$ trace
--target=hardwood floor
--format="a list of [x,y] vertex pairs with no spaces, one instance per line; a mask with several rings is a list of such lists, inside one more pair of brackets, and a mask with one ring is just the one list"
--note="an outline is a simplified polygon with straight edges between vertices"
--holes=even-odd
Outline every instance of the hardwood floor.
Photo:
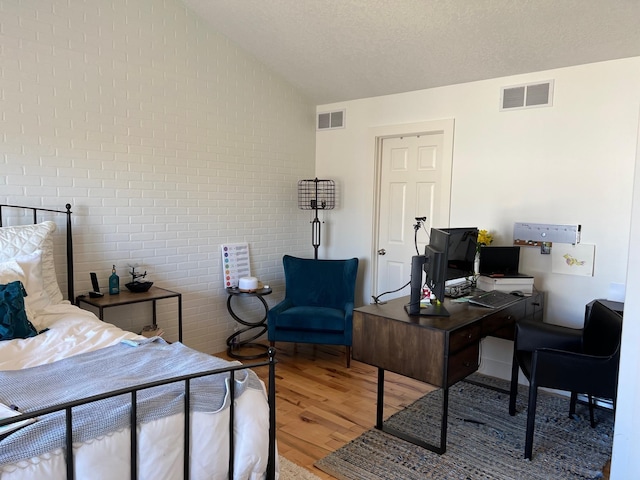
[[[278,452],[292,462],[307,469],[322,479],[328,480],[335,479],[313,466],[314,462],[334,451],[374,426],[376,410],[377,368],[355,361],[351,361],[351,368],[346,367],[344,347],[320,346],[301,344],[277,343],[276,385],[277,407],[276,415]],[[385,371],[385,418],[402,409],[433,389],[429,385]],[[265,381],[269,367],[261,367],[255,370]],[[605,466],[603,480],[609,480],[609,463]],[[224,352],[216,355],[222,358],[230,359]]]
[[[313,463],[342,446],[374,426],[376,411],[377,368],[352,360],[350,369],[346,367],[344,347],[320,346],[297,344],[277,343],[276,389],[277,403],[277,437],[279,453],[289,460],[305,468],[324,480],[334,478],[315,468]],[[385,418],[406,407],[432,389],[429,385],[387,372],[385,376]],[[268,367],[261,367],[256,370],[259,376],[266,379]],[[216,354],[223,358],[228,358],[225,353]]]

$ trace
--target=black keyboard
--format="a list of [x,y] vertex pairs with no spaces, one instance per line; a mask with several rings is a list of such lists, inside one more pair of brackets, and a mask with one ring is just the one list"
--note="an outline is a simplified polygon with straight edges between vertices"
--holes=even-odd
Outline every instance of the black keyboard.
[[489,291],[469,298],[468,303],[490,308],[500,308],[515,302],[519,300],[519,297],[502,291]]

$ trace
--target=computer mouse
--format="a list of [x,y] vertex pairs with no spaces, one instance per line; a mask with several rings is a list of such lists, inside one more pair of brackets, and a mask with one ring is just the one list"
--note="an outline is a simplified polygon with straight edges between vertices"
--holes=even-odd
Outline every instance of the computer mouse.
[[510,294],[513,295],[520,297],[524,297],[525,296],[523,292],[518,290],[513,290],[515,291],[511,291]]

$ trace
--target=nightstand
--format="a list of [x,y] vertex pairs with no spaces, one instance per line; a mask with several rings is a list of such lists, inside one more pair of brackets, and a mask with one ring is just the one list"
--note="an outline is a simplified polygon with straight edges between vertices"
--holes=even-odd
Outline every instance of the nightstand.
[[87,295],[83,295],[76,297],[76,305],[82,308],[80,303],[84,303],[98,309],[98,316],[102,321],[104,318],[104,310],[108,308],[113,307],[133,304],[137,303],[152,302],[153,306],[153,315],[152,319],[154,328],[156,325],[156,316],[157,308],[156,301],[164,299],[177,298],[178,302],[178,340],[182,343],[182,294],[174,291],[153,286],[146,292],[133,293],[127,290],[121,290],[119,294],[115,295],[110,295],[106,294],[102,297],[96,298],[92,298]]

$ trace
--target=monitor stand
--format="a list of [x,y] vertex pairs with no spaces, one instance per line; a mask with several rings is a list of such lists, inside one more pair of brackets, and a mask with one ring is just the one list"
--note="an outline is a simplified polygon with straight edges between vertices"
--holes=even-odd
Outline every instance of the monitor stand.
[[442,303],[436,304],[431,304],[425,307],[421,307],[417,313],[411,313],[411,309],[409,304],[404,305],[405,311],[410,315],[428,316],[443,317],[449,317],[450,313],[446,309]]

